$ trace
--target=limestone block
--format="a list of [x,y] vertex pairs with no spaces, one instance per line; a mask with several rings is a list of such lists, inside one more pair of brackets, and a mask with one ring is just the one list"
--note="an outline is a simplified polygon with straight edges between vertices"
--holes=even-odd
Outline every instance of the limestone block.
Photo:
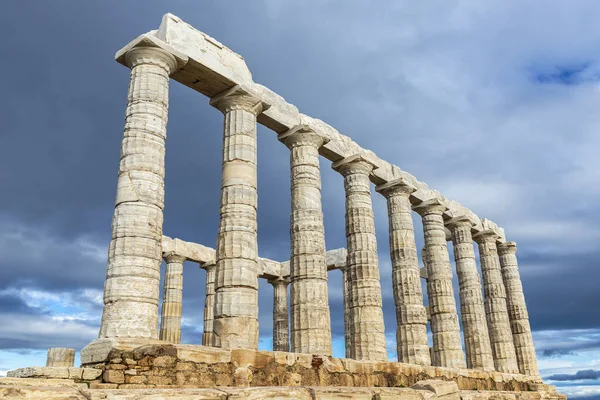
[[283,399],[313,400],[313,398],[309,390],[305,388],[277,387],[262,387],[258,388],[236,389],[225,389],[228,394],[227,400],[232,400],[237,399],[242,400]]
[[10,371],[7,372],[7,377],[16,378],[40,378],[63,379],[70,379],[69,367],[64,367],[29,367],[21,368]]
[[437,398],[446,399],[450,400],[453,399],[460,399],[459,391],[457,383],[452,381],[434,380],[423,380],[425,381],[420,381],[410,387],[413,389],[418,390],[424,390],[429,391],[435,394]]
[[75,349],[69,348],[52,348],[48,349],[46,365],[48,367],[73,367],[74,363],[75,355]]
[[312,398],[316,400],[339,400],[346,399],[369,400],[373,399],[373,391],[369,388],[362,388],[354,387],[350,388],[340,387],[311,387],[310,390],[313,396]]
[[11,386],[13,387],[0,387],[0,398],[5,399],[18,399],[41,400],[90,400],[81,391],[71,388],[51,388],[29,387]]

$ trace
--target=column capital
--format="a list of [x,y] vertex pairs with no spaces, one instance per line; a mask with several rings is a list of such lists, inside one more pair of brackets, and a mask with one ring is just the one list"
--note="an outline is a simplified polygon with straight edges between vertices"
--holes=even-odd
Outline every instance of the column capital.
[[125,55],[125,63],[130,69],[142,64],[151,64],[163,68],[169,75],[175,71],[178,65],[177,61],[173,55],[161,49],[152,47],[137,47],[128,51]]
[[499,255],[510,254],[516,254],[517,250],[516,242],[512,241],[507,241],[509,242],[502,243],[497,246],[498,251]]
[[449,209],[447,205],[443,203],[440,199],[436,198],[432,198],[421,203],[417,205],[413,206],[413,210],[419,214],[419,215],[424,216],[428,214],[437,214],[441,216],[445,211]]
[[345,176],[354,173],[362,173],[366,175],[370,174],[374,170],[378,168],[378,166],[374,161],[370,160],[367,154],[362,153],[349,156],[337,161],[332,164],[332,168],[340,173]]
[[267,282],[273,286],[282,285],[286,286],[286,287],[290,284],[290,280],[289,277],[278,277],[276,278],[275,278],[267,280]]
[[163,259],[168,263],[182,263],[186,261],[187,259],[186,257],[172,252],[168,253],[163,253]]
[[383,184],[375,186],[375,190],[382,195],[387,198],[393,195],[402,195],[407,197],[418,189],[406,179],[402,177],[401,178],[395,179]]
[[319,135],[307,125],[301,124],[302,125],[297,125],[285,132],[278,135],[278,139],[290,149],[297,146],[308,145],[318,149],[326,143],[330,141],[330,139]]
[[204,263],[200,264],[200,269],[203,269],[207,271],[211,270],[215,268],[216,268],[216,263],[214,260]]
[[467,227],[465,226],[471,227],[475,226],[475,222],[472,219],[465,215],[460,215],[445,221],[445,225],[450,228],[459,227]]
[[484,243],[493,243],[495,244],[499,236],[498,235],[494,230],[490,229],[486,230],[484,230],[480,232],[475,233],[473,236],[473,240],[479,244]]
[[152,64],[163,67],[170,75],[186,64],[189,61],[187,56],[151,34],[143,34],[129,43],[115,54],[115,60],[121,64],[131,68],[140,64]]
[[256,116],[269,108],[271,106],[265,102],[257,95],[247,88],[241,85],[237,85],[220,93],[211,98],[209,104],[225,113],[235,109],[241,109],[251,113]]

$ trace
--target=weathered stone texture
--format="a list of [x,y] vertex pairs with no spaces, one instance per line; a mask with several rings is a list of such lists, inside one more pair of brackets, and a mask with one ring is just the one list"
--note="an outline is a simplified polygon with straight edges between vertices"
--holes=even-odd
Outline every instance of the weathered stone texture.
[[519,370],[522,374],[535,376],[539,376],[539,373],[533,340],[530,326],[528,313],[521,281],[516,254],[516,242],[506,242],[498,246],[502,274],[507,297],[508,312],[513,338]]
[[183,280],[183,264],[186,259],[182,256],[171,254],[163,257],[167,263],[166,268],[164,281],[163,300],[161,314],[161,322],[159,339],[173,343],[180,343],[182,310]]
[[330,314],[328,301],[327,272],[323,218],[321,200],[321,181],[319,165],[319,149],[325,140],[302,126],[298,126],[278,137],[290,150],[291,184],[291,206],[290,229],[291,250],[290,263],[290,280],[291,348],[292,352],[331,355],[331,343]]
[[105,284],[103,317],[99,337],[135,337],[158,338],[158,306],[160,271],[164,197],[164,167],[165,145],[168,105],[168,91],[169,75],[176,69],[177,61],[172,55],[161,49],[140,47],[131,50],[124,56],[131,71],[124,135],[122,144],[115,209],[112,226],[112,238],[109,248],[107,275]]
[[332,167],[337,170],[343,175],[346,198],[347,269],[346,277],[349,296],[348,301],[351,357],[357,360],[387,360],[385,333],[382,306],[382,300],[374,221],[370,188],[369,174],[375,166],[361,155],[347,158],[333,164]]
[[46,365],[48,367],[73,367],[75,358],[75,349],[71,348],[51,348],[48,349]]
[[456,268],[459,281],[459,294],[467,368],[486,370],[494,370],[494,363],[489,336],[482,293],[481,279],[477,271],[472,235],[471,231],[473,223],[467,218],[457,217],[447,223],[451,231]]
[[214,300],[215,294],[216,272],[216,266],[214,263],[210,263],[203,266],[206,272],[206,281],[204,311],[203,334],[202,341],[202,345],[207,346],[214,346],[214,341],[213,325],[214,317]]
[[256,117],[263,109],[263,103],[239,87],[235,87],[212,99],[211,103],[225,114],[224,126],[223,155],[221,190],[220,224],[217,238],[216,261],[216,278],[214,328],[214,346],[226,348],[243,348],[256,349],[258,345],[258,308],[257,223],[256,219],[257,197]]
[[273,351],[278,351],[289,352],[289,341],[288,312],[287,287],[289,282],[286,279],[281,278],[269,281],[273,287],[274,294],[273,299]]
[[433,339],[433,353],[432,360],[433,364],[445,367],[452,367],[465,368],[466,364],[461,342],[460,331],[452,282],[452,273],[447,246],[445,229],[442,215],[447,207],[438,200],[434,199],[420,204],[414,208],[422,217],[424,236],[425,240],[424,261],[427,267],[427,288],[431,318],[431,327]]
[[486,230],[474,235],[474,239],[478,243],[480,258],[480,262],[483,278],[485,299],[484,301],[490,338],[496,371],[510,373],[519,373],[517,364],[514,343],[507,310],[506,294],[496,244],[497,234],[490,230]]
[[400,180],[379,186],[375,189],[386,197],[388,208],[390,253],[392,265],[392,285],[396,310],[396,317],[397,323],[396,338],[398,361],[404,363],[424,365],[431,365],[430,355],[427,334],[427,317],[423,302],[423,298],[416,246],[412,218],[412,212],[409,195],[417,189],[404,180]]

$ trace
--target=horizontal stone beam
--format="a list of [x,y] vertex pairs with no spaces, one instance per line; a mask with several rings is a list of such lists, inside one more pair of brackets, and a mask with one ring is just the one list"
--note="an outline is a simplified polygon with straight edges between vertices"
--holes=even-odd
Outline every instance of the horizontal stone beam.
[[[414,176],[394,165],[380,158],[371,151],[364,149],[354,141],[323,121],[301,113],[296,106],[287,102],[283,97],[262,85],[254,82],[251,73],[242,56],[234,52],[215,39],[196,29],[172,14],[165,14],[159,29],[140,36],[130,43],[117,53],[116,60],[124,65],[124,55],[127,50],[142,42],[146,46],[160,47],[174,55],[177,60],[187,61],[172,75],[173,79],[211,98],[224,91],[238,85],[271,106],[258,116],[258,122],[277,133],[282,133],[300,124],[306,125],[317,134],[327,139],[326,144],[319,149],[322,156],[334,162],[355,154],[364,154],[377,166],[369,177],[374,184],[379,185],[401,178],[405,179],[418,189],[411,197],[411,203],[417,204],[435,197],[448,204],[448,210],[444,216],[447,220],[462,215],[471,217],[475,220],[474,231],[482,229],[480,220],[468,209],[455,202],[445,198],[439,192],[429,189],[426,184],[417,180]],[[497,233],[502,229],[497,227]],[[499,240],[504,240],[501,234]]]
[[[215,250],[200,244],[191,242],[187,242],[177,238],[172,238],[163,235],[162,240],[163,258],[172,255],[176,255],[185,257],[187,261],[198,263],[201,267],[215,263]],[[289,278],[290,272],[289,261],[281,262],[259,257],[258,268],[259,277],[264,279]],[[346,265],[346,248],[341,248],[326,252],[326,261],[328,270],[339,269]]]

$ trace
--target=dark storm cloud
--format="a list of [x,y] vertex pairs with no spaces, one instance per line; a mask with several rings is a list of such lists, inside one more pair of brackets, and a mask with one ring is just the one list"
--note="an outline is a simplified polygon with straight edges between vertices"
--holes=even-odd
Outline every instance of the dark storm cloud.
[[588,370],[582,370],[578,371],[574,374],[556,374],[545,377],[544,379],[552,380],[557,381],[563,381],[586,380],[596,380],[600,378],[600,370],[594,370],[590,369]]

